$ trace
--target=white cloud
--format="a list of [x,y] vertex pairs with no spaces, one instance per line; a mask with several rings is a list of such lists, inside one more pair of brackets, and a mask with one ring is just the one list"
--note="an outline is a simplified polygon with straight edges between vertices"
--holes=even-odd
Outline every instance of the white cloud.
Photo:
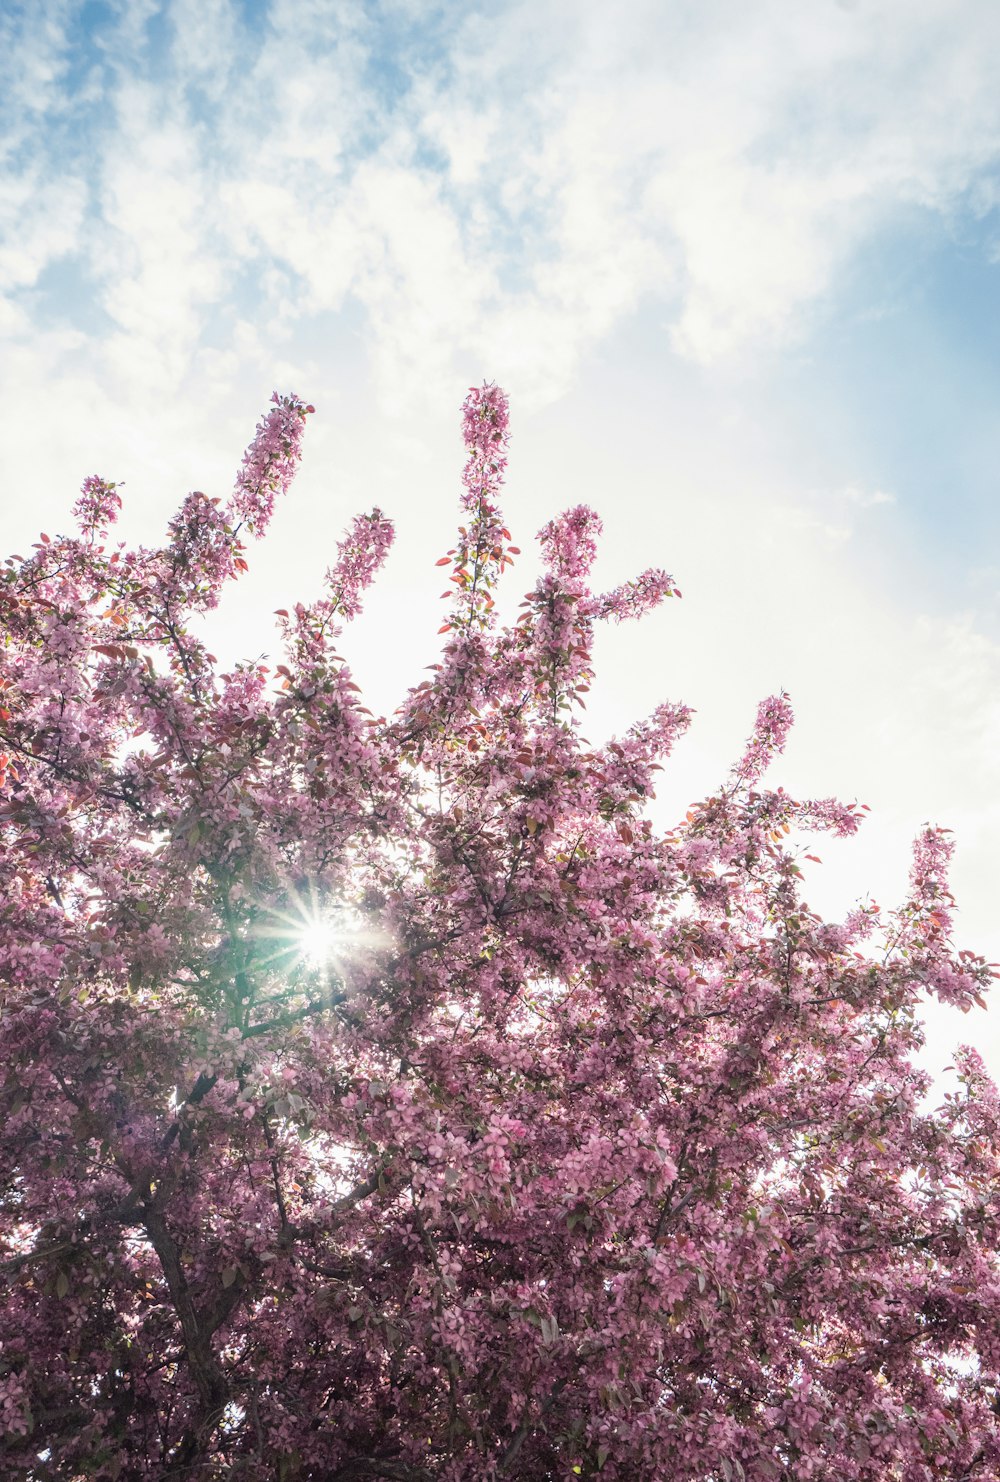
[[[97,50],[110,71],[102,117],[90,126],[100,216],[91,232],[80,225],[80,182],[55,169],[40,141],[28,181],[63,202],[43,241],[20,228],[5,250],[9,274],[22,282],[71,239],[106,286],[104,304],[138,357],[180,386],[204,332],[207,308],[225,306],[237,281],[243,301],[269,273],[292,270],[301,288],[284,302],[293,320],[353,300],[368,310],[371,353],[383,371],[385,400],[397,402],[407,376],[431,399],[468,359],[494,358],[524,379],[536,399],[561,393],[590,349],[641,305],[655,305],[675,352],[710,364],[800,339],[828,304],[840,271],[877,225],[912,205],[941,214],[988,209],[1000,147],[1000,10],[980,0],[873,0],[855,7],[727,0],[636,1],[623,11],[595,3],[515,1],[487,16],[396,5],[381,18],[358,5],[275,0],[249,30],[231,0],[172,0],[166,12],[171,53],[150,72],[144,43],[158,6],[149,0],[120,6],[115,34],[98,33]],[[22,122],[64,114],[67,5],[42,5],[20,41],[38,86],[14,98]],[[439,36],[437,47],[419,46],[422,25]]]
[[237,12],[231,0],[172,0],[168,11],[173,33],[173,54],[180,74],[196,80],[199,86],[208,90],[216,102],[220,101],[224,89],[231,80],[233,68],[237,60],[238,36]]
[[67,28],[73,9],[72,0],[36,0],[30,4],[0,9],[0,90],[5,106],[5,126],[0,138],[0,162],[16,154],[30,136],[39,119],[61,112],[63,104],[59,89],[67,68]]
[[227,258],[220,246],[216,206],[210,180],[202,168],[196,129],[149,84],[126,83],[116,91],[115,104],[119,127],[104,153],[99,189],[100,218],[90,262],[99,282],[99,300],[116,327],[105,348],[110,363],[124,380],[140,379],[148,387],[170,392],[184,381],[203,333],[207,310],[224,302]]
[[0,178],[0,293],[34,285],[47,267],[76,250],[84,217],[87,191],[84,181],[72,175],[41,181],[37,169],[30,168],[22,174]]
[[854,485],[848,485],[842,492],[842,497],[851,504],[863,509],[884,505],[891,505],[896,503],[896,495],[881,489],[868,490]]

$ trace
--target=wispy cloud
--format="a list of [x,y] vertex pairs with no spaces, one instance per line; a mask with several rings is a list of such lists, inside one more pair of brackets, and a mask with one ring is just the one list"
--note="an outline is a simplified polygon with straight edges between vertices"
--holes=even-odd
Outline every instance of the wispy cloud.
[[842,492],[842,498],[851,504],[862,509],[867,509],[882,505],[896,504],[896,495],[881,489],[866,489],[853,485],[848,485]]
[[[387,395],[396,400],[406,379],[435,385],[467,357],[519,376],[532,395],[555,395],[569,384],[583,354],[640,305],[659,315],[677,353],[708,363],[800,338],[835,288],[839,271],[887,214],[907,206],[945,215],[989,210],[1000,147],[1000,10],[976,0],[870,0],[865,5],[699,4],[510,3],[485,13],[395,3],[377,8],[275,0],[248,13],[228,1],[119,4],[117,13],[41,0],[9,15],[10,109],[19,158],[7,191],[6,284],[27,287],[58,257],[76,254],[122,341],[111,343],[112,364],[120,370],[126,343],[136,373],[180,386],[220,312],[270,302],[288,329],[301,317],[353,300],[367,316],[369,343]],[[65,170],[67,128],[78,132],[71,174]]]

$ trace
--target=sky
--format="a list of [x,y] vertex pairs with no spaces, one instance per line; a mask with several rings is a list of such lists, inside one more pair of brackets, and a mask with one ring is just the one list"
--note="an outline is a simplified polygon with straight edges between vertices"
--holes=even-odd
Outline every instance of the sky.
[[[316,593],[340,531],[354,513],[378,503],[397,522],[397,545],[362,618],[342,645],[376,712],[389,712],[437,654],[438,580],[433,563],[451,544],[462,460],[458,410],[469,385],[499,381],[513,406],[507,521],[526,556],[508,580],[510,611],[534,577],[531,535],[561,507],[587,501],[606,522],[598,579],[609,586],[651,564],[667,567],[685,594],[641,624],[602,633],[586,734],[596,743],[672,698],[698,710],[655,804],[664,823],[715,787],[739,752],[761,697],[787,689],[799,720],[772,780],[802,795],[866,801],[872,815],[855,841],[822,844],[805,886],[810,904],[833,917],[865,897],[889,907],[905,899],[910,841],[926,820],[955,830],[959,944],[1000,960],[1000,9],[988,0],[507,0],[484,4],[423,0],[0,0],[0,507],[9,551],[66,525],[75,490],[91,472],[125,482],[124,536],[153,541],[187,489],[223,494],[273,388],[314,402],[302,472],[243,581],[214,619],[214,647],[224,659],[274,652],[273,609]],[[940,1072],[958,1040],[974,1042],[1000,1076],[1000,998],[991,1013],[929,1012],[928,1065]]]

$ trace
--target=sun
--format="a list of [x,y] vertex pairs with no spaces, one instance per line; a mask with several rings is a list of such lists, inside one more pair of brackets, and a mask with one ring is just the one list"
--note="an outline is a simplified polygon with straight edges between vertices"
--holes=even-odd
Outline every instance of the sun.
[[263,911],[252,930],[256,941],[255,957],[260,967],[297,976],[303,972],[326,979],[333,973],[338,974],[356,952],[380,943],[382,938],[351,905],[307,882],[304,888],[290,890],[283,907],[272,906]]
[[328,962],[335,953],[338,939],[338,933],[334,922],[328,919],[316,918],[306,922],[297,933],[297,945],[300,957],[312,966],[319,967]]

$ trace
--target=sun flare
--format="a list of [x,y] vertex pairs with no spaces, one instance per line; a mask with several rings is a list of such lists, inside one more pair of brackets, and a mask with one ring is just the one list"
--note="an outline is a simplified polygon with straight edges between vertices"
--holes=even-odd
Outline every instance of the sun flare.
[[334,923],[329,920],[316,919],[307,923],[298,934],[297,943],[301,957],[312,966],[320,966],[328,962],[335,952],[338,939],[338,933]]

